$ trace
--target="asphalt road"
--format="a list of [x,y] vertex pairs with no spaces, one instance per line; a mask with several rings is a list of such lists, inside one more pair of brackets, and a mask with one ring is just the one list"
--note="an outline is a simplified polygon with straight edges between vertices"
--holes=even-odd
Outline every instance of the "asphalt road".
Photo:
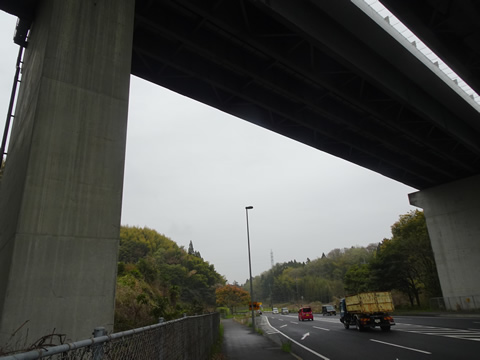
[[423,360],[480,359],[480,317],[457,317],[452,316],[430,317],[394,317],[396,324],[390,332],[383,332],[379,329],[368,329],[363,332],[359,332],[353,327],[347,330],[339,320],[339,316],[328,316],[314,315],[314,321],[299,321],[296,314],[286,315],[263,313],[269,325],[263,327],[266,335],[279,337],[292,342],[292,351],[304,360],[313,359],[334,359],[403,360]]

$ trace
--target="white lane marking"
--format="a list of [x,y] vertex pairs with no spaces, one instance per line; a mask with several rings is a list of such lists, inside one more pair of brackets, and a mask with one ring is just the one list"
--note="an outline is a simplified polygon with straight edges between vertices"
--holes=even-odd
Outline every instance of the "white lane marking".
[[370,341],[371,341],[387,345],[401,348],[405,349],[422,353],[431,355],[433,353],[417,349],[412,348],[399,345],[391,343],[389,343],[373,339],[370,339]]
[[330,331],[330,329],[322,328],[321,327],[313,326],[313,328],[314,328],[326,331]]
[[[479,329],[461,329],[445,328],[428,326],[416,325],[412,325],[408,328],[402,328],[402,326],[396,329],[397,331],[408,332],[418,334],[433,336],[454,337],[460,339],[475,341],[480,341],[480,334]],[[406,325],[405,323],[401,325]]]
[[289,326],[286,324],[281,326],[279,327],[281,328]]
[[285,334],[276,329],[269,323],[268,318],[266,318],[267,322],[268,325],[273,329],[274,329],[280,334],[292,342],[306,350],[320,358],[326,360],[330,360],[330,359],[318,353],[313,350],[294,340]]
[[[473,335],[474,334],[470,335],[445,335],[445,337],[449,337],[454,338],[463,339],[476,341],[480,341],[480,338],[478,338],[478,335]],[[469,336],[471,336],[474,338],[469,338]]]
[[298,324],[298,322],[296,322],[290,321],[290,323],[294,324]]
[[303,340],[308,336],[310,336],[310,333],[308,332],[306,333],[305,333],[301,339],[302,340]]

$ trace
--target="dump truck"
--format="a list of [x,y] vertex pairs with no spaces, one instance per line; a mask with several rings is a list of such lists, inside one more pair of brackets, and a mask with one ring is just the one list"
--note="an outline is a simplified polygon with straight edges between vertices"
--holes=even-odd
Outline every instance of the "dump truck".
[[391,293],[389,292],[367,292],[348,296],[340,300],[340,320],[344,325],[345,329],[349,329],[350,326],[356,326],[357,330],[362,331],[367,328],[371,328],[380,327],[382,331],[390,331],[391,326],[395,325],[394,318],[388,314],[394,311],[394,306]]

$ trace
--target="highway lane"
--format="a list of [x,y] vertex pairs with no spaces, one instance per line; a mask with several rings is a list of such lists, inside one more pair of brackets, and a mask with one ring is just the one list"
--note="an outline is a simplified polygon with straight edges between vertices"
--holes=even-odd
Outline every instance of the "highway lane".
[[468,317],[463,316],[459,315],[460,316],[399,316],[395,317],[399,322],[404,323],[415,324],[427,326],[445,326],[449,327],[462,329],[466,329],[470,328],[475,330],[480,331],[480,316]]
[[303,359],[380,359],[407,360],[426,359],[439,360],[448,359],[475,359],[480,358],[480,318],[440,317],[395,317],[396,324],[390,332],[383,332],[379,329],[375,329],[359,332],[355,328],[345,329],[339,320],[339,316],[327,316],[315,315],[314,321],[298,321],[296,314],[286,315],[273,315],[269,313],[265,315],[271,327],[268,334],[277,333],[292,342],[292,350]]

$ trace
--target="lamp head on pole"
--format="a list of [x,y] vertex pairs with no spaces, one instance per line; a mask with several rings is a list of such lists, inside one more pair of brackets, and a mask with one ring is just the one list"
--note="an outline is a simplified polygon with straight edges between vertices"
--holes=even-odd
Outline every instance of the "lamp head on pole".
[[253,206],[247,206],[245,209],[247,210],[252,209],[253,209]]

